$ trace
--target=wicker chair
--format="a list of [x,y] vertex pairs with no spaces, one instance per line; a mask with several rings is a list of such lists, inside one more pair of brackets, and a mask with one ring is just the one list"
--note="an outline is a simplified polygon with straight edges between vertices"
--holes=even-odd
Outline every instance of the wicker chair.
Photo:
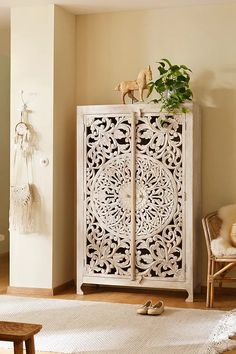
[[223,281],[227,282],[231,282],[236,281],[236,278],[230,277],[225,275],[236,265],[236,257],[217,257],[212,254],[211,247],[211,241],[219,236],[219,233],[222,222],[217,215],[217,212],[213,212],[204,217],[202,221],[205,237],[207,247],[208,257],[207,285],[207,290],[206,307],[211,308],[213,307],[214,297],[214,283],[219,281],[219,287],[222,287],[222,283]]

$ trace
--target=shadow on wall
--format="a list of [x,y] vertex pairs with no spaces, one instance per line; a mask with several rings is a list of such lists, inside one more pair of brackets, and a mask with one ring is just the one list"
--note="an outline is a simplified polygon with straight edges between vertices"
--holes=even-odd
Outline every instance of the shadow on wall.
[[[205,215],[220,208],[221,206],[229,204],[236,203],[236,186],[235,182],[236,170],[236,140],[235,136],[236,128],[236,118],[233,113],[236,112],[236,88],[224,87],[219,87],[214,74],[212,71],[204,71],[192,85],[195,99],[200,103],[202,111],[202,215]],[[203,262],[202,267],[202,284],[206,283],[207,256],[204,236],[202,231],[201,256]]]
[[214,73],[210,71],[205,71],[193,84],[193,89],[196,99],[200,104],[202,108],[202,196],[203,206],[202,211],[204,215],[209,212],[217,209],[222,206],[227,204],[236,203],[236,187],[235,183],[236,169],[236,141],[235,137],[236,127],[236,118],[232,112],[236,112],[236,88],[222,87],[218,87],[215,83],[215,78]]
[[[125,80],[136,80],[138,73],[148,65],[147,58],[148,45],[147,41],[148,35],[148,19],[140,12],[133,17],[128,13],[122,14],[122,26],[118,14],[98,14],[95,16],[78,16],[77,21],[77,33],[78,39],[77,54],[77,104],[121,104],[120,93],[114,90],[118,83]],[[138,38],[135,29],[138,25],[142,29]],[[97,88],[96,83],[102,83]]]

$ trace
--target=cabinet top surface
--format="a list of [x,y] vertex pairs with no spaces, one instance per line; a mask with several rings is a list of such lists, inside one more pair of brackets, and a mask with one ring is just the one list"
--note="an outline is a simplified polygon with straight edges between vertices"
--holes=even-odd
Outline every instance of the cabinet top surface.
[[[77,106],[77,112],[80,113],[104,113],[117,112],[122,113],[137,112],[141,110],[148,112],[155,112],[160,111],[160,105],[158,104],[138,103],[136,104],[127,104],[105,105],[87,105]],[[184,105],[191,111],[198,105],[194,102],[195,103],[190,103]],[[165,114],[165,111],[161,113]]]
[[[123,113],[123,114],[130,113],[140,113],[140,111],[146,113],[159,112],[163,114],[164,115],[169,113],[163,112],[165,111],[161,112],[161,109],[159,104],[138,103],[139,104],[128,104],[106,105],[93,105],[81,106],[77,106],[77,113],[78,115],[87,114],[96,114]],[[191,116],[193,112],[197,112],[194,115],[199,115],[197,114],[198,109],[198,105],[195,103],[190,103],[184,106],[189,109],[189,113],[186,114]],[[182,114],[184,113],[180,113],[178,114]]]

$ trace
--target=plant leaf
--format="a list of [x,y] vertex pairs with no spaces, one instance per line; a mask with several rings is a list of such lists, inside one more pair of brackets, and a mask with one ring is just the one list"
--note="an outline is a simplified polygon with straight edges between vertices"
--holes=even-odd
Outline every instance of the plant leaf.
[[172,67],[171,65],[171,71],[174,72],[179,70],[181,68],[177,65],[173,65]]
[[159,65],[158,70],[160,73],[160,75],[162,75],[166,74],[167,70],[165,68],[161,66],[160,67]]
[[170,61],[168,59],[164,58],[160,60],[162,60],[163,61],[167,63],[168,63],[169,66],[172,67],[172,65]]
[[182,81],[186,82],[190,81],[187,79],[189,78],[183,75],[179,75],[177,78],[178,81]]
[[161,103],[161,111],[165,111],[173,114],[177,112],[185,112],[181,105],[186,101],[192,101],[193,94],[189,86],[190,77],[189,73],[191,70],[185,65],[173,65],[168,59],[164,58],[158,62],[158,67],[159,77],[148,84],[149,91],[147,98],[154,90],[159,95],[159,99],[154,99],[150,102],[157,103]]
[[165,63],[162,62],[162,61],[158,61],[160,62],[156,62],[158,63],[163,67],[165,67]]
[[184,68],[182,69],[192,72],[192,70],[185,65],[180,65],[180,68]]

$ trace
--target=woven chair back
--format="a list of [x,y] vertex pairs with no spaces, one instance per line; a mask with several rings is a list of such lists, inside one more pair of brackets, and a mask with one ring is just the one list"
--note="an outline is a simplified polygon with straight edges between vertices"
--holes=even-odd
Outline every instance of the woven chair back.
[[222,223],[221,219],[217,216],[217,212],[214,212],[209,214],[202,220],[203,224],[204,231],[205,237],[208,253],[210,255],[212,255],[211,249],[210,244],[211,246],[211,241],[219,236],[220,230]]

